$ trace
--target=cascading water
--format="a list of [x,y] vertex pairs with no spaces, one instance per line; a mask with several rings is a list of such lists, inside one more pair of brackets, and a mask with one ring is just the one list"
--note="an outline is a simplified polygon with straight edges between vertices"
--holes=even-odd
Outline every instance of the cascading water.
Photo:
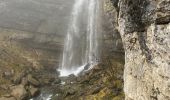
[[99,43],[100,33],[99,28],[100,30],[99,11],[99,0],[75,0],[75,2],[71,16],[70,23],[68,28],[67,35],[65,42],[61,67],[60,67],[59,71],[61,76],[66,76],[72,74],[73,74],[77,75],[79,72],[83,70],[86,65],[91,66],[96,63],[99,57]]

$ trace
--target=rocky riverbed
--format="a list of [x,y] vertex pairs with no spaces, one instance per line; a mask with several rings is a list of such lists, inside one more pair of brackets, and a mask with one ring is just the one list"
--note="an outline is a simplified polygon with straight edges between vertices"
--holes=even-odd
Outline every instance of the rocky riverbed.
[[[96,99],[107,100],[113,99],[111,100],[122,100],[124,99],[123,86],[123,78],[122,76],[123,72],[123,68],[124,62],[122,62],[122,60],[111,59],[107,61],[109,62],[107,63],[100,63],[97,65],[93,67],[93,69],[88,71],[81,75],[77,77],[73,75],[69,75],[71,76],[65,78],[61,78],[62,82],[65,82],[54,91],[56,92],[54,96],[52,96],[52,100],[81,100],[79,99],[86,100],[92,100]],[[109,65],[110,64],[112,65]],[[108,67],[109,66],[111,67]]]
[[123,53],[119,53],[117,57],[115,53],[115,56],[109,59],[105,58],[105,59],[102,64],[102,62],[94,66],[91,70],[81,73],[77,76],[73,75],[73,74],[66,77],[58,77],[50,86],[46,87],[45,87],[41,90],[42,92],[39,96],[33,99],[34,100],[47,100],[47,98],[53,100],[81,100],[79,99],[86,100],[92,100],[96,99],[103,100],[122,100],[124,99],[123,84],[123,67],[124,63],[123,58],[124,54]]

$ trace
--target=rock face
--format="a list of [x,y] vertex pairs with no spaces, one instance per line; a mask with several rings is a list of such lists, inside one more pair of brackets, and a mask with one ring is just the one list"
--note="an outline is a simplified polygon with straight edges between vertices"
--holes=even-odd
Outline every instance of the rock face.
[[125,53],[125,58],[124,81],[124,89],[126,100],[170,100],[170,22],[170,0],[105,0],[105,5],[112,4],[112,14],[117,15],[116,19],[114,18],[118,24],[114,24],[117,29],[121,35],[124,47]]

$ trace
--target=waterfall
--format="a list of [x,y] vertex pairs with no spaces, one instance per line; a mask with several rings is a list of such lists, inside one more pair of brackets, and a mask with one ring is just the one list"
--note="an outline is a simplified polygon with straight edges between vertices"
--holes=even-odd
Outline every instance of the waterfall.
[[60,69],[59,69],[61,76],[66,76],[70,74],[77,74],[84,69],[85,66],[91,66],[96,63],[99,58],[99,41],[100,33],[99,29],[100,24],[99,17],[99,0],[75,0],[75,2],[73,8],[72,13],[70,17],[70,22],[68,26],[67,35],[65,41],[63,54],[62,63]]

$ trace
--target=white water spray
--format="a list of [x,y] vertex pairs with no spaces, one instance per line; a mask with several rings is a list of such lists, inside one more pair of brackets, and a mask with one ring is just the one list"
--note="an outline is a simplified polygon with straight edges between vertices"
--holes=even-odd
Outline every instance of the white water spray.
[[99,14],[99,0],[75,0],[75,2],[72,13],[69,26],[68,29],[64,47],[62,65],[60,69],[59,68],[60,74],[60,76],[67,76],[71,74],[75,74],[76,75],[82,71],[87,65],[92,66],[92,64],[97,63],[97,61],[99,57],[99,46],[98,39],[100,35],[98,34],[100,33],[99,30],[100,21],[98,20]]

